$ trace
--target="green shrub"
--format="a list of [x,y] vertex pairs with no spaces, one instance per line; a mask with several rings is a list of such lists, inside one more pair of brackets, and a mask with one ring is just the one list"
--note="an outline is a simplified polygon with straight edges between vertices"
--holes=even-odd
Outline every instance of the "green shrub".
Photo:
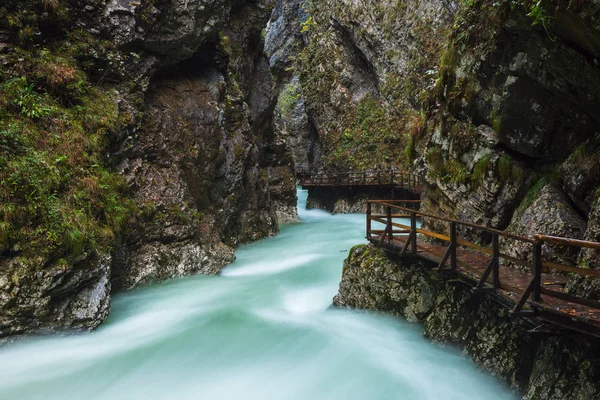
[[[108,168],[104,155],[110,137],[131,121],[131,117],[119,112],[114,92],[110,87],[89,85],[86,73],[75,58],[78,51],[89,46],[102,46],[92,42],[89,35],[73,35],[65,41],[48,48],[14,49],[7,56],[8,64],[3,66],[0,87],[0,212],[0,253],[10,249],[40,268],[46,263],[79,255],[84,251],[100,251],[111,245],[117,235],[126,225],[134,211],[134,204],[127,196],[127,189],[123,178]],[[55,7],[60,3],[47,3],[46,7]]]
[[289,119],[292,115],[296,107],[302,96],[300,91],[300,87],[298,83],[290,83],[285,86],[280,95],[278,100],[278,104],[282,115],[285,119]]
[[497,163],[497,168],[501,182],[507,182],[510,180],[519,180],[523,178],[523,173],[520,167],[514,163],[513,159],[509,155],[504,154],[499,157]]
[[430,169],[438,173],[443,173],[445,164],[441,149],[437,147],[429,149],[426,154],[426,160],[429,165]]
[[0,89],[5,95],[8,100],[9,104],[15,108],[24,116],[35,120],[50,116],[54,111],[51,101],[48,97],[41,94],[36,91],[34,85],[29,83],[25,76],[11,79],[4,83]]
[[410,134],[408,141],[408,142],[405,148],[405,154],[407,161],[411,162],[415,160],[416,154],[416,141],[414,136]]
[[472,177],[475,182],[480,182],[483,178],[484,177],[487,170],[492,157],[492,154],[488,154],[488,155],[481,157],[477,162],[474,167]]

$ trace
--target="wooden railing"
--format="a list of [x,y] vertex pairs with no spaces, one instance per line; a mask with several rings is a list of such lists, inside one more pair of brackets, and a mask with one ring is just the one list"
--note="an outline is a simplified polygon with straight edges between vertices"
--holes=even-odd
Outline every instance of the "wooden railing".
[[[464,249],[486,257],[487,266],[474,286],[474,292],[484,292],[502,289],[521,295],[512,310],[513,315],[527,316],[535,314],[535,310],[522,310],[529,300],[533,305],[543,303],[543,296],[600,310],[600,302],[590,299],[569,294],[564,291],[547,289],[547,284],[542,284],[542,274],[554,270],[600,279],[600,271],[555,263],[544,259],[543,250],[545,243],[585,248],[600,249],[600,243],[541,235],[521,236],[475,224],[442,217],[425,213],[418,210],[419,201],[405,201],[373,200],[367,202],[367,216],[366,223],[367,239],[380,246],[384,246],[402,255],[417,255],[428,251],[428,245],[423,242],[423,249],[419,249],[419,235],[447,244],[447,248],[437,267],[440,271],[444,269],[456,270],[458,266],[468,268],[467,263],[459,259],[456,250],[461,249],[463,256],[468,254]],[[527,268],[519,270],[521,274],[530,274],[528,279],[523,286],[501,281],[501,268],[503,263],[517,265]],[[501,244],[504,240],[529,249],[526,257],[515,257],[501,253]],[[491,245],[484,246],[459,237],[458,230],[491,237]],[[418,227],[418,223],[427,220],[447,227],[447,232],[435,232]],[[502,268],[505,276],[510,277],[512,270],[516,274],[516,268]],[[385,229],[373,229],[373,222],[384,224]]]
[[401,187],[418,193],[421,189],[420,177],[416,174],[395,170],[368,170],[370,171],[348,172],[329,174],[320,174],[305,179],[301,179],[301,185],[304,187],[320,187],[380,186],[386,186]]

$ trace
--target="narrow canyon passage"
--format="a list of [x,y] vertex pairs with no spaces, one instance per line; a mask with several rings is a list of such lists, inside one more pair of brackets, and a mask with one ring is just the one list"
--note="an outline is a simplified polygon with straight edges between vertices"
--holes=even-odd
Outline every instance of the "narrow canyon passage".
[[306,193],[299,190],[299,210],[302,222],[282,227],[281,235],[238,249],[236,261],[219,277],[198,276],[170,281],[116,296],[109,320],[94,333],[75,336],[34,339],[0,350],[0,399],[128,399],[403,399],[512,399],[510,392],[454,351],[442,349],[422,338],[420,328],[391,317],[354,311],[328,309],[339,284],[343,261],[352,245],[364,243],[364,215],[330,215],[324,212],[305,210]]

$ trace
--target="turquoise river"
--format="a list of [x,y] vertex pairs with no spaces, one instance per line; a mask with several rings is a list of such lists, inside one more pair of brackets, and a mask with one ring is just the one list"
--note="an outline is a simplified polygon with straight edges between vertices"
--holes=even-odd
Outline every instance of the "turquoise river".
[[331,215],[321,211],[305,210],[306,193],[299,190],[299,211],[302,222],[283,226],[279,235],[238,249],[237,260],[218,277],[198,276],[170,281],[115,296],[109,320],[93,333],[28,340],[0,349],[0,400],[91,400],[95,399],[118,400],[162,400],[197,399],[201,400],[258,399],[296,400],[463,399],[514,399],[513,395],[495,379],[478,370],[474,364],[454,350],[441,348],[423,339],[420,327],[388,316],[329,308],[341,277],[343,261],[352,246],[364,242],[364,215]]

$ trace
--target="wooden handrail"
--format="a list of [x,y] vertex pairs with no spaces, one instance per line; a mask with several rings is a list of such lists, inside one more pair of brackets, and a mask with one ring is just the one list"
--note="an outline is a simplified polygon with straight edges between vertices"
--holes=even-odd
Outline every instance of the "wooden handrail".
[[394,203],[405,203],[412,204],[421,203],[421,200],[368,200],[368,202],[375,203],[386,203],[392,205],[394,205]]
[[554,243],[568,246],[598,249],[600,250],[600,243],[596,242],[588,241],[583,240],[558,237],[543,235],[534,235],[534,238],[539,241],[550,242]]
[[567,266],[551,262],[544,261],[542,264],[543,267],[549,268],[557,270],[564,272],[572,273],[589,276],[589,277],[600,278],[600,270],[595,270],[587,269],[579,267],[571,266]]
[[[379,245],[386,242],[392,245],[395,234],[403,235],[401,255],[410,254],[417,255],[417,234],[448,242],[449,246],[437,269],[443,269],[449,260],[452,271],[459,266],[466,266],[465,262],[458,260],[456,250],[457,246],[467,247],[491,258],[474,291],[495,290],[501,288],[506,290],[510,286],[505,282],[500,282],[500,258],[530,269],[533,278],[513,310],[516,315],[525,314],[532,311],[520,311],[530,297],[533,305],[544,301],[541,295],[587,306],[600,308],[600,303],[563,292],[547,289],[544,285],[542,277],[544,271],[551,269],[600,279],[600,271],[584,269],[574,266],[567,266],[543,260],[542,247],[545,242],[584,248],[600,249],[600,243],[545,235],[522,236],[475,224],[430,214],[402,206],[418,204],[420,201],[402,200],[368,200],[367,205],[367,237],[371,238],[371,234],[379,235]],[[532,261],[507,255],[500,252],[499,241],[500,237],[523,242],[531,245]],[[458,238],[456,226],[464,226],[492,234],[492,246],[488,248],[466,240]],[[450,234],[440,233],[417,227],[417,221],[419,217],[447,222],[450,227]],[[385,208],[387,214],[372,214],[374,204]],[[385,230],[371,230],[371,221],[386,225]],[[410,219],[410,225],[393,220]],[[491,277],[492,288],[490,288],[487,280]],[[515,286],[515,293],[520,292]]]
[[318,174],[310,178],[300,179],[301,186],[387,186],[401,186],[411,190],[417,191],[421,189],[420,180],[419,176],[415,174],[397,170],[368,170],[366,171],[351,171],[331,174],[323,173]]
[[[418,216],[427,217],[446,222],[452,222],[464,226],[481,230],[490,233],[495,233],[501,236],[509,238],[514,240],[518,240],[526,242],[533,244],[539,242],[532,238],[518,235],[502,231],[484,226],[471,223],[448,218],[438,216],[418,211],[417,212],[416,212]],[[385,206],[391,206],[397,209],[401,210],[405,212],[413,212],[414,210],[407,208],[398,206],[394,204],[388,203],[387,201],[383,202],[380,201],[368,200],[369,203],[374,204],[379,204]],[[397,201],[401,203],[405,201]]]

